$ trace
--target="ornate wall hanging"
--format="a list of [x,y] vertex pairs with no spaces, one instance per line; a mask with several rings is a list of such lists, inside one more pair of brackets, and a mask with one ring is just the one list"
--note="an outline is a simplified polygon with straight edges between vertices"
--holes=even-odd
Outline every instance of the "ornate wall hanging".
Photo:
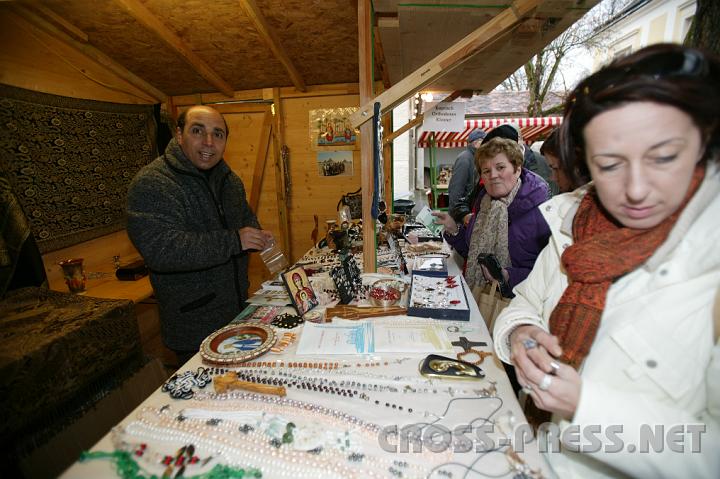
[[152,105],[126,105],[56,96],[0,84],[0,174],[7,178],[23,209],[42,254],[110,233],[124,228],[127,188],[137,171],[156,157],[156,129]]

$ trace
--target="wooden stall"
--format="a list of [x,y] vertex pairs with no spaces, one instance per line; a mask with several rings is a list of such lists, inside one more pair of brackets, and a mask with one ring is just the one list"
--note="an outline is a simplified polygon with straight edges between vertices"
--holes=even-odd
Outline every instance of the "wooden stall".
[[[379,102],[387,140],[409,125],[389,125],[391,107],[425,87],[457,93],[461,90],[488,91],[594,5],[597,0],[515,0],[504,6],[488,0],[466,4],[451,2],[346,1],[256,0],[205,2],[178,2],[171,0],[110,0],[102,2],[48,0],[0,2],[0,85],[46,95],[55,103],[67,100],[98,102],[118,109],[140,108],[147,144],[141,145],[142,163],[150,163],[157,153],[155,128],[172,127],[179,112],[195,104],[212,105],[224,114],[231,131],[224,159],[243,181],[250,201],[263,227],[273,232],[291,263],[299,259],[313,244],[313,233],[324,236],[325,220],[337,218],[337,204],[342,195],[362,188],[365,245],[375,245],[375,230],[369,207],[373,192],[372,135],[369,121],[374,104]],[[83,206],[96,205],[98,218],[110,209],[116,213],[96,234],[77,226],[80,234],[57,240],[42,235],[37,224],[53,214],[57,223],[75,218],[67,211],[25,208],[40,246],[50,288],[66,292],[58,262],[68,257],[83,257],[89,277],[87,296],[134,300],[143,347],[167,360],[160,338],[157,311],[148,279],[122,284],[113,278],[116,264],[140,257],[128,238],[118,211],[124,208],[127,185],[141,165],[118,149],[108,159],[121,168],[107,177],[123,180],[114,197],[95,203],[90,190]],[[344,149],[352,159],[352,175],[325,176],[319,173],[319,150],[312,137],[311,111],[354,107],[349,119],[360,132],[356,142]],[[59,175],[47,174],[42,154],[22,167],[23,182],[16,181],[17,194],[29,197],[38,191],[20,185],[73,183],[75,179],[100,175],[93,150]],[[250,291],[254,291],[270,275],[255,254],[250,263]],[[385,195],[390,198],[391,147],[384,145]],[[364,265],[367,272],[375,271],[375,248],[365,247]],[[11,145],[2,154],[22,157],[24,145]],[[58,193],[58,203],[68,211],[78,206]],[[86,115],[89,139],[95,141],[91,113]],[[7,123],[3,139],[13,139],[15,124]],[[37,133],[45,143],[53,143],[48,133]],[[94,183],[101,198],[104,184]],[[87,438],[84,447],[89,447],[97,438]],[[55,476],[64,465],[48,472]]]

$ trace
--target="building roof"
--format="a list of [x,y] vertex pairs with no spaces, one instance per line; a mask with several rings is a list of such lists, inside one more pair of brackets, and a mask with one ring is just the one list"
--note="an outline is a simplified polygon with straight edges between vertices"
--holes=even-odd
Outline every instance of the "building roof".
[[[488,94],[474,95],[471,99],[461,98],[453,100],[456,102],[466,102],[466,118],[509,117],[523,117],[527,116],[527,108],[530,96],[529,91],[512,91],[496,90]],[[563,104],[565,95],[561,92],[550,91],[547,95],[542,107],[546,111]],[[447,96],[445,93],[438,96],[437,100],[441,100]]]

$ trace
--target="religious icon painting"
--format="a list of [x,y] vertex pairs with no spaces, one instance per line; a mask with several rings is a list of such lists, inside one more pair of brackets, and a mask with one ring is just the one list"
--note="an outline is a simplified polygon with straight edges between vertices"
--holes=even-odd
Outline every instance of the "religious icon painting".
[[315,307],[319,302],[312,287],[305,271],[300,265],[281,274],[290,298],[300,317]]
[[312,149],[318,151],[326,147],[331,147],[336,150],[339,149],[351,150],[356,148],[359,131],[353,127],[350,121],[351,115],[357,111],[359,107],[344,107],[340,108],[309,110],[309,131],[310,145]]
[[254,322],[239,324],[232,324],[210,334],[202,343],[200,349],[201,356],[206,363],[227,365],[238,364],[255,358],[269,351],[275,344],[277,337],[273,328],[265,324]]

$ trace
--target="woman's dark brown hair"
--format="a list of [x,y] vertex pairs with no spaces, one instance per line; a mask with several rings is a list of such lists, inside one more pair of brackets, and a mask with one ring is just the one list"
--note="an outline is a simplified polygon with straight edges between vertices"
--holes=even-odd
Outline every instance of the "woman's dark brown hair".
[[583,80],[569,96],[565,106],[564,120],[560,128],[559,148],[563,167],[567,175],[577,184],[581,184],[590,178],[585,156],[584,127],[596,116],[606,111],[634,102],[651,102],[675,107],[689,115],[700,130],[706,148],[702,161],[714,158],[720,147],[720,60],[704,51],[673,44],[660,44],[644,48],[635,53],[619,59]]

